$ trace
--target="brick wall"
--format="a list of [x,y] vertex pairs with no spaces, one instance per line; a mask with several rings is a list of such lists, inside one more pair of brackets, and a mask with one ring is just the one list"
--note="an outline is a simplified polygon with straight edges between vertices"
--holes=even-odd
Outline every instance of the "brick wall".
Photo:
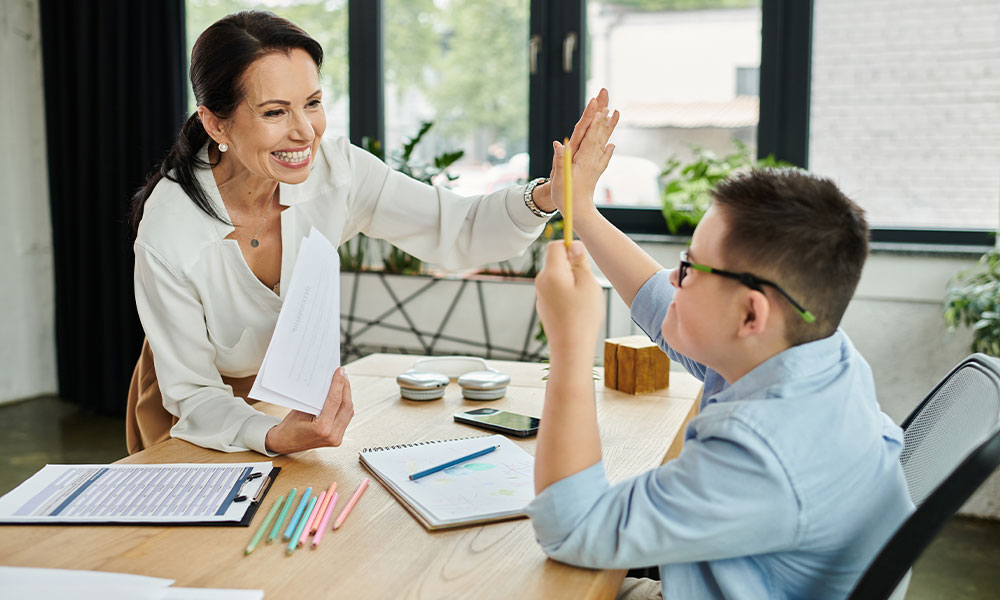
[[810,169],[834,178],[846,192],[867,208],[872,224],[996,229],[1000,220],[1000,0],[815,0],[811,116]]

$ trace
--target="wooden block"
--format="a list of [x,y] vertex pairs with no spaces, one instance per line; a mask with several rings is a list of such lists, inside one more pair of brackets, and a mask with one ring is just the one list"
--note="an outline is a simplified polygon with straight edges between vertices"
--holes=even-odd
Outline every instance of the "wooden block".
[[667,387],[669,383],[669,361],[664,352],[644,335],[610,339],[605,342],[606,385],[608,385],[607,371],[608,355],[611,346],[617,347],[616,359],[614,365],[616,389],[627,393],[636,394],[646,393]]
[[618,382],[617,357],[618,346],[612,339],[606,339],[604,346],[604,378],[605,386],[613,389],[617,389]]

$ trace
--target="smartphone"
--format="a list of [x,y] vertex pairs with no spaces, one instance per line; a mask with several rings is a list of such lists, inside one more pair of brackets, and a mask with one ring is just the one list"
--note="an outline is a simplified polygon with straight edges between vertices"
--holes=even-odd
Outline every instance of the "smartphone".
[[455,421],[518,437],[527,437],[537,434],[540,420],[537,418],[501,410],[492,408],[480,408],[453,415]]

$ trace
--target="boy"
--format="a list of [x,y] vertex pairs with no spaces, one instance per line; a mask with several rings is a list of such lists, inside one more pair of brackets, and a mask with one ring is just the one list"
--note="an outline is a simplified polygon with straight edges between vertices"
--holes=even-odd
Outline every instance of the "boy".
[[[549,339],[551,366],[536,452],[535,483],[537,495],[528,511],[543,551],[556,560],[591,568],[630,568],[659,564],[661,582],[630,580],[642,597],[691,598],[844,598],[866,566],[912,508],[898,457],[902,447],[902,431],[878,408],[870,368],[838,325],[857,284],[867,253],[868,229],[862,211],[829,181],[795,169],[763,170],[735,175],[716,187],[713,204],[697,228],[677,270],[666,271],[593,208],[593,189],[614,148],[606,143],[617,119],[604,114],[588,129],[574,162],[575,229],[600,268],[629,306],[634,321],[671,356],[704,383],[700,414],[687,427],[683,451],[676,460],[611,487],[604,476],[591,379],[592,354],[604,308],[582,243],[574,242],[567,253],[561,242],[549,245],[544,269],[537,278],[538,310]],[[553,196],[562,208],[562,145],[555,143]]]

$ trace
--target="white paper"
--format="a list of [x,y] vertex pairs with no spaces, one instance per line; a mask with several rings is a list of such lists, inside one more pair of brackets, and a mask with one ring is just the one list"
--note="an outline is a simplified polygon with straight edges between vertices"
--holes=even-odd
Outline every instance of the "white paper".
[[[150,523],[237,522],[241,520],[272,469],[271,462],[255,463],[210,463],[146,465],[140,464],[86,465],[47,465],[12,491],[0,498],[0,523]],[[236,495],[246,496],[247,500],[238,502],[233,500]],[[255,479],[247,480],[248,469]]]
[[[379,480],[391,487],[433,526],[438,526],[525,514],[525,508],[535,495],[533,481],[534,457],[502,435],[490,435],[362,451],[361,462],[374,472]],[[415,480],[410,480],[409,475],[494,445],[500,446],[497,450],[481,457]]]
[[70,598],[77,600],[262,600],[264,596],[263,590],[250,590],[168,587],[174,580],[128,574],[96,571],[23,567],[0,567],[0,590],[5,598],[30,598],[34,600],[63,600]]
[[273,334],[258,374],[248,395],[252,398],[316,415],[322,410],[336,368],[340,366],[340,263],[336,248],[314,227],[301,244],[289,287],[286,292]]
[[261,590],[237,589],[193,588],[170,587],[165,589],[165,594],[162,600],[262,600],[265,593]]
[[70,597],[76,600],[159,600],[164,597],[164,590],[173,583],[173,580],[126,574],[95,571],[23,567],[0,567],[0,589],[6,598],[30,598],[34,600],[63,600]]

